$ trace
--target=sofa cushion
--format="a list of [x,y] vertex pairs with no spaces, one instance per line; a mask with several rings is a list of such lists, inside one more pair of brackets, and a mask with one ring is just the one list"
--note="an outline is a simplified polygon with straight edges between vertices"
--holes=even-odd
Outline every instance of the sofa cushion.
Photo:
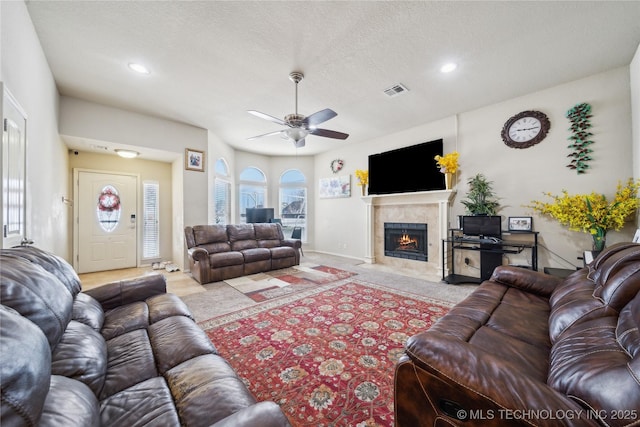
[[87,294],[81,292],[75,297],[73,304],[73,310],[72,319],[85,324],[98,332],[102,329],[104,322],[104,312],[99,302]]
[[231,266],[238,265],[242,265],[244,262],[244,258],[241,252],[237,251],[233,251],[229,252],[211,254],[209,257],[210,266],[212,269],[215,268]]
[[197,225],[193,227],[185,227],[185,235],[188,248],[199,247],[204,249],[210,254],[230,251],[231,249],[228,239],[226,226],[224,225],[214,224],[216,225]]
[[149,329],[149,336],[155,355],[157,369],[161,375],[168,370],[189,359],[205,354],[216,353],[216,350],[212,343],[201,329],[189,318],[182,316],[172,316],[151,325]]
[[138,329],[115,337],[107,341],[108,359],[108,368],[104,386],[99,398],[102,400],[111,396],[148,379],[158,376],[153,352],[146,329]]
[[[622,349],[618,342],[617,327],[618,319],[612,315],[598,319],[593,319],[573,325],[553,347],[550,356],[550,366],[548,384],[560,393],[570,396],[578,402],[586,402],[592,409],[612,408],[625,409],[640,408],[640,385],[637,379],[640,372],[640,359],[637,354],[633,357]],[[611,425],[627,425],[629,419],[609,420]],[[640,311],[640,305],[635,305],[635,309]]]
[[255,262],[262,261],[266,261],[271,259],[271,253],[269,249],[265,248],[253,248],[249,249],[243,250],[241,252],[244,258],[245,264]]
[[37,425],[41,416],[50,381],[51,357],[49,344],[42,330],[37,326],[11,308],[0,304],[0,354],[4,356],[0,368],[0,382],[2,390],[1,401],[1,415],[0,424],[4,427],[31,425]]
[[183,316],[192,320],[195,320],[184,301],[174,294],[162,294],[160,295],[154,296],[146,300],[149,311],[149,322],[152,324],[172,316]]
[[253,224],[257,241],[258,240],[284,240],[284,237],[281,225],[278,223],[257,223]]
[[85,324],[71,320],[61,340],[52,353],[52,374],[65,376],[79,381],[87,385],[97,397],[100,393],[104,383],[107,366],[107,345],[101,334]]
[[46,399],[39,425],[44,426],[55,426],[76,427],[96,426],[100,425],[100,418],[99,403],[96,397],[90,389],[83,383],[64,376],[52,375],[50,387]]
[[271,258],[274,259],[279,259],[286,258],[295,257],[295,251],[293,248],[285,246],[281,246],[277,247],[273,247],[269,249],[271,253]]
[[54,275],[48,272],[44,268],[25,259],[18,257],[8,256],[5,250],[0,257],[0,263],[2,270],[0,277],[0,298],[2,304],[10,307],[39,326],[49,341],[51,348],[56,346],[72,316],[73,297],[63,283]]
[[163,377],[155,377],[131,386],[101,401],[101,426],[178,426],[182,425],[178,416],[171,393]]
[[228,243],[227,230],[225,225],[214,224],[216,225],[197,225],[193,227],[193,232],[195,245],[198,246],[204,245],[212,243]]
[[[185,425],[192,426],[209,426],[246,407],[255,404],[255,400],[244,384],[225,360],[217,355],[208,354],[185,361],[167,372],[165,376],[176,401],[176,405]],[[255,425],[261,425],[256,419]]]
[[110,310],[105,313],[105,320],[103,328],[101,332],[105,340],[109,340],[120,335],[136,330],[148,328],[149,322],[149,311],[146,302],[136,302],[130,304],[124,305]]
[[602,272],[598,276],[598,282],[594,291],[593,296],[599,299],[613,310],[619,312],[640,290],[640,248],[637,250],[631,250],[618,253],[611,257],[602,264]]

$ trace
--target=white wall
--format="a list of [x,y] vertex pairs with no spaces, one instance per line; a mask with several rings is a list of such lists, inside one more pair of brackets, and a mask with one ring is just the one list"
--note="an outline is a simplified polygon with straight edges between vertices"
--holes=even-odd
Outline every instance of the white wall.
[[[345,159],[344,173],[353,175],[354,169],[366,169],[369,154],[440,138],[445,140],[445,153],[457,148],[460,153],[460,171],[457,181],[457,193],[452,210],[452,218],[464,213],[464,206],[459,202],[466,197],[468,178],[481,172],[494,182],[494,189],[501,200],[504,229],[507,216],[534,216],[534,229],[540,232],[541,243],[549,250],[541,248],[539,265],[569,268],[573,265],[580,266],[578,256],[591,247],[591,238],[586,234],[569,231],[555,221],[537,216],[524,206],[534,200],[543,198],[543,192],[560,193],[563,188],[572,193],[589,193],[593,191],[613,197],[618,181],[633,176],[629,71],[629,66],[617,69],[494,105],[489,106],[364,143],[316,156],[316,179],[332,175],[327,166],[335,158]],[[346,199],[315,199],[316,229],[315,250],[362,258],[365,250],[365,211],[352,175],[353,197]],[[593,159],[590,171],[580,176],[565,166],[568,162],[569,121],[563,116],[568,109],[581,102],[591,103],[593,110]],[[499,134],[507,118],[525,110],[539,110],[547,114],[551,122],[551,129],[546,139],[539,144],[527,149],[513,149],[504,144]],[[634,228],[630,225],[620,233],[610,232],[607,238],[608,243],[630,239]]]
[[[630,81],[632,124],[632,136],[633,140],[632,147],[632,155],[634,166],[634,176],[636,179],[640,179],[640,44],[637,49],[634,57],[630,65]],[[640,229],[640,211],[639,209],[636,219],[636,226]]]
[[185,148],[205,151],[205,162],[209,162],[207,151],[209,134],[207,130],[184,124],[102,105],[70,97],[62,97],[60,104],[60,134],[99,141],[107,141],[124,145],[145,147],[175,153],[176,159],[172,164],[172,194],[173,202],[172,211],[173,215],[172,222],[173,260],[181,269],[185,268],[185,250],[183,229],[186,224],[203,224],[207,222],[208,199],[208,173],[184,170],[184,152]]
[[27,115],[27,127],[26,234],[39,247],[69,259],[71,251],[71,239],[67,230],[68,220],[71,215],[71,206],[62,202],[62,197],[69,197],[68,188],[69,181],[67,148],[59,136],[57,127],[58,95],[57,89],[24,2],[2,1],[0,5],[0,53],[1,60],[0,79],[20,104]]

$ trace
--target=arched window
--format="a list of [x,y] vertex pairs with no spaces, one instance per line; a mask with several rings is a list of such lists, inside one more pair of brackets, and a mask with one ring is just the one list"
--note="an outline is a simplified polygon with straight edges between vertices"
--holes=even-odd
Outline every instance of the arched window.
[[246,222],[246,208],[260,208],[265,207],[266,193],[266,176],[262,171],[255,167],[247,167],[240,173],[239,198],[239,208],[241,220],[241,224]]
[[213,217],[209,219],[211,224],[221,224],[225,225],[231,223],[231,183],[229,171],[227,163],[223,158],[219,158],[215,163],[214,169],[215,173],[214,182],[214,194],[213,201],[214,205],[210,212]]
[[303,173],[295,168],[284,172],[280,178],[279,201],[279,214],[282,221],[285,237],[289,237],[294,227],[302,227],[302,240],[306,242],[307,216],[307,194],[306,179]]

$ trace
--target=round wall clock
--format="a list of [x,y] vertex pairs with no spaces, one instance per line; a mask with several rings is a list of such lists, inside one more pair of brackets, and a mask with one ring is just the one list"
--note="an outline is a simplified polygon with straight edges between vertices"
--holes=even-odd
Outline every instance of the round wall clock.
[[332,161],[330,166],[332,171],[334,174],[337,173],[343,168],[344,164],[344,160],[340,159],[336,159]]
[[537,111],[524,111],[515,115],[508,119],[503,127],[501,134],[503,140],[505,144],[513,148],[528,148],[542,141],[546,136],[550,128],[550,121],[544,113]]

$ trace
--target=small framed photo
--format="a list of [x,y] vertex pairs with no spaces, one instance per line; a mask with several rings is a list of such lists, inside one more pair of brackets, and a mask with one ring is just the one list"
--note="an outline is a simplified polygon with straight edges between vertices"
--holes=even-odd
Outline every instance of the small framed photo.
[[205,168],[205,153],[202,151],[186,148],[185,151],[185,169],[188,170],[204,172]]
[[508,217],[508,231],[532,231],[532,217]]

